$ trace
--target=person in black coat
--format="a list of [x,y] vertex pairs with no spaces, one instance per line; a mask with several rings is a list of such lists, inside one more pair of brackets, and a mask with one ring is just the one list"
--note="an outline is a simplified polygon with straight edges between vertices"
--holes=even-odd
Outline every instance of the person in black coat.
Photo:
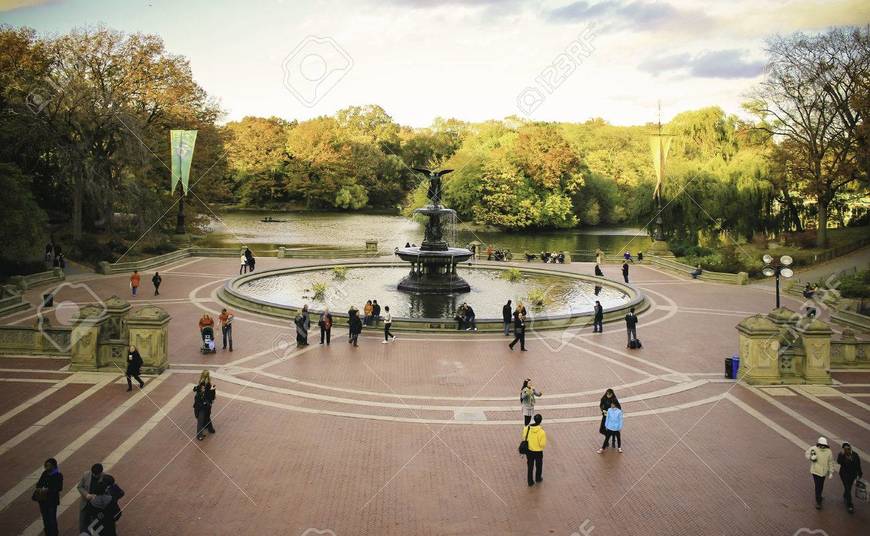
[[59,472],[58,463],[55,458],[50,458],[44,462],[44,469],[36,484],[36,488],[32,497],[34,501],[38,502],[43,522],[45,536],[58,536],[57,509],[60,499],[60,493],[63,487],[63,475]]
[[[608,388],[605,393],[601,398],[599,407],[602,413],[602,417],[599,429],[600,434],[607,436],[607,431],[605,427],[605,424],[607,412],[611,407],[622,408],[613,390]],[[615,449],[616,445],[616,435],[611,436],[612,445]]]
[[525,347],[525,317],[518,311],[514,311],[514,327],[515,337],[509,346],[512,351],[515,345],[518,341],[520,344],[521,351],[527,351]]
[[603,277],[604,275],[598,263],[596,263],[595,266],[594,272],[595,276]]
[[358,346],[358,338],[363,328],[362,321],[359,316],[359,311],[356,307],[352,307],[349,311],[349,338],[348,342],[353,344],[354,348]]
[[600,303],[600,301],[596,301],[594,306],[593,327],[593,332],[599,333],[603,332],[603,316],[604,318],[603,308]]
[[126,494],[116,483],[112,475],[104,474],[99,484],[99,488],[93,495],[85,509],[89,519],[89,534],[98,534],[102,536],[117,536],[116,523],[121,516],[121,511],[118,501]]
[[159,274],[159,272],[155,272],[154,276],[152,278],[152,283],[154,287],[154,296],[159,295],[159,287],[162,282],[162,278]]
[[842,442],[842,452],[838,454],[837,463],[840,467],[839,474],[844,487],[844,499],[849,513],[854,513],[854,508],[852,501],[852,486],[857,478],[862,478],[863,475],[858,454],[854,452],[848,442]]
[[622,265],[622,273],[625,283],[629,283],[629,266],[628,264],[625,260]]
[[193,388],[194,394],[194,402],[193,407],[195,416],[197,420],[197,439],[201,441],[205,437],[204,432],[206,428],[212,434],[216,433],[211,419],[211,409],[216,397],[216,387],[210,383],[210,373],[205,369],[200,376],[199,383]]
[[511,308],[512,301],[508,300],[506,304],[504,305],[502,310],[503,318],[504,332],[504,336],[509,336],[510,331],[510,327],[512,320],[512,306]]
[[131,377],[136,379],[138,381],[140,389],[144,387],[144,383],[140,377],[140,372],[143,361],[140,354],[135,346],[131,345],[129,350],[127,359],[126,378],[128,386],[127,392],[132,391],[132,384]]

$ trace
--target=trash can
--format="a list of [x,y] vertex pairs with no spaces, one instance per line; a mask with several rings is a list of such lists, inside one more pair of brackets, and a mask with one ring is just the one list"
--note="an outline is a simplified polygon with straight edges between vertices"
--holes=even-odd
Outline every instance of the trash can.
[[47,294],[43,294],[42,299],[43,297],[42,303],[43,307],[53,307],[53,294],[51,293],[45,293]]
[[740,363],[740,360],[739,356],[735,355],[732,358],[732,372],[731,379],[738,379],[738,375]]
[[727,379],[731,379],[732,369],[733,358],[725,358],[725,378]]

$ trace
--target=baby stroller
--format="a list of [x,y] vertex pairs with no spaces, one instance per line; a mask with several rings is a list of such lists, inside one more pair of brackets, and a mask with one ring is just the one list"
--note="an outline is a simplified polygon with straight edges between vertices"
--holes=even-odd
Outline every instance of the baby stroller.
[[201,354],[216,353],[216,351],[213,327],[209,326],[203,327],[201,333],[202,339]]

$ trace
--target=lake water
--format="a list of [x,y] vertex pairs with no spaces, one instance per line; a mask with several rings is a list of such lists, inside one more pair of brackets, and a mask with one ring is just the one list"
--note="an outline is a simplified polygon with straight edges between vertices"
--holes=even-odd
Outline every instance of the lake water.
[[[423,223],[402,216],[390,215],[326,212],[227,212],[212,221],[210,233],[204,245],[219,246],[257,245],[275,248],[282,245],[321,245],[362,248],[366,240],[377,240],[381,252],[388,252],[409,242],[420,244],[424,231]],[[474,231],[460,228],[444,235],[453,246],[462,247],[476,240],[484,244],[493,244],[493,248],[510,249],[518,260],[523,252],[560,251],[572,252],[601,250],[619,253],[627,248],[634,253],[647,249],[652,241],[644,230],[635,228],[579,229],[552,231],[510,232]],[[267,217],[285,221],[274,223],[260,222]]]

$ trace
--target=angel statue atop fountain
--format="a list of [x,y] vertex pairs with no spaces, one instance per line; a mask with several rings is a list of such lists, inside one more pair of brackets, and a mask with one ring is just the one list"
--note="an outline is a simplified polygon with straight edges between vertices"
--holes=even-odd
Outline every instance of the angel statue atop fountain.
[[423,168],[413,168],[413,170],[423,174],[429,179],[429,185],[427,193],[427,197],[431,200],[433,206],[437,207],[440,205],[441,191],[441,177],[453,171],[452,169],[441,170],[437,172]]

